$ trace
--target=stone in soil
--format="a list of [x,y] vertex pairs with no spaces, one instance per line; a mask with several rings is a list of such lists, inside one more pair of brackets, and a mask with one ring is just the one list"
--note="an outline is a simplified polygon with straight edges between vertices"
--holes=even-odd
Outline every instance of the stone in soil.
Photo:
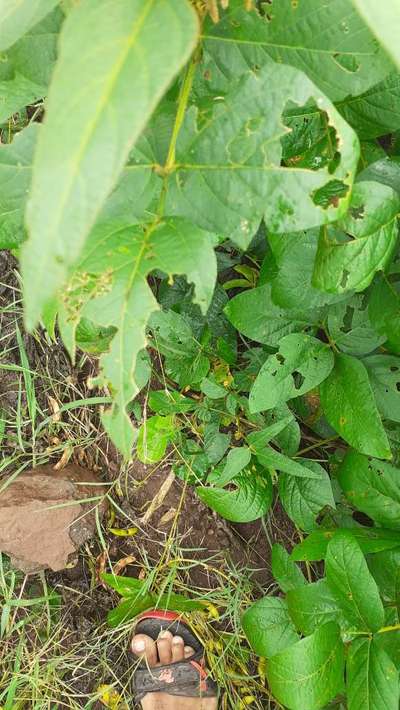
[[[95,498],[104,495],[104,488],[99,485],[100,481],[96,474],[77,465],[69,464],[61,470],[56,470],[50,465],[41,466],[18,475],[0,494],[0,550],[10,556],[13,566],[25,572],[35,572],[49,568],[55,571],[62,570],[73,561],[80,546],[93,535],[96,526],[95,501],[85,502],[87,498]],[[104,513],[105,504],[99,506],[100,515]]]

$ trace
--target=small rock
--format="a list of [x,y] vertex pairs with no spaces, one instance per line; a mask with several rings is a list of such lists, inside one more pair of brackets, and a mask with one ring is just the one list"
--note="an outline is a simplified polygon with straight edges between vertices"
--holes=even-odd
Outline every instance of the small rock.
[[[71,463],[58,472],[50,465],[41,466],[21,474],[0,493],[0,550],[10,556],[13,566],[25,572],[35,572],[48,568],[57,571],[65,568],[85,541],[93,535],[96,525],[95,508],[98,503],[94,501],[84,503],[84,499],[104,495],[104,487],[97,485],[101,481],[93,472]],[[103,501],[99,507],[100,516],[104,513],[106,505]]]

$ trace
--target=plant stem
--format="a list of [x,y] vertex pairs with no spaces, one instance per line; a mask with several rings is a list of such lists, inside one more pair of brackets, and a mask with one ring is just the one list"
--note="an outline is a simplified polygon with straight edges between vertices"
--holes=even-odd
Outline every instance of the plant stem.
[[187,68],[186,74],[180,91],[178,102],[178,106],[172,133],[168,152],[164,170],[167,174],[172,170],[175,164],[176,145],[178,137],[184,118],[195,74],[196,67],[198,63],[200,54],[200,45],[198,45]]

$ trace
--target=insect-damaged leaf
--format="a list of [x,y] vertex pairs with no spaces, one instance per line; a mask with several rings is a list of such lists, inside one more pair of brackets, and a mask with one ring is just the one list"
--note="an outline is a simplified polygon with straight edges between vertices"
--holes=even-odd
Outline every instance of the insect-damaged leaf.
[[[220,233],[230,238],[243,248],[248,245],[263,216],[270,231],[279,232],[303,229],[326,223],[341,216],[347,207],[358,154],[358,142],[356,136],[330,103],[304,74],[291,67],[276,64],[262,68],[256,72],[247,72],[231,91],[219,100],[209,100],[208,112],[199,116],[195,107],[189,110],[177,146],[176,157],[178,164],[174,173],[170,177],[166,200],[167,213],[186,216],[203,228]],[[309,170],[281,165],[282,148],[281,139],[288,130],[282,123],[282,114],[288,101],[301,105],[312,99],[316,101],[319,109],[327,114],[329,121],[335,129],[340,143],[336,165]],[[328,201],[328,205],[320,206],[317,197],[320,190],[334,183],[343,185],[343,196]]]
[[[26,322],[30,328],[36,323],[45,304],[62,285],[109,193],[116,183],[131,148],[168,85],[189,56],[197,38],[198,24],[194,11],[186,0],[97,0],[85,0],[72,10],[64,23],[60,38],[60,54],[50,87],[45,122],[35,155],[31,193],[27,215],[27,221],[30,237],[23,251],[22,263],[25,280]],[[79,79],[79,92],[76,84]]]
[[216,263],[211,236],[195,227],[185,220],[171,218],[144,232],[139,226],[122,226],[108,223],[101,225],[92,232],[68,290],[63,299],[69,317],[73,322],[78,307],[84,304],[81,313],[99,325],[116,327],[117,331],[111,341],[110,349],[100,357],[100,373],[99,382],[108,386],[113,393],[114,403],[112,409],[105,412],[102,418],[105,427],[114,442],[127,458],[131,455],[134,433],[125,408],[139,390],[133,376],[138,353],[146,345],[145,330],[151,313],[158,309],[158,304],[146,280],[147,274],[157,268],[167,274],[186,274],[189,282],[195,283],[195,300],[205,313],[212,297],[216,275]]
[[386,528],[400,531],[400,470],[390,464],[361,455],[354,451],[348,451],[338,471],[338,480],[348,500],[359,510],[365,513],[376,522]]
[[391,187],[375,182],[362,181],[354,186],[349,212],[333,229],[325,228],[321,233],[314,267],[313,284],[319,289],[335,293],[341,293],[354,290],[359,291],[364,290],[371,282],[377,270],[383,270],[393,254],[398,238],[397,216],[400,209],[400,197]]
[[244,11],[242,0],[230,0],[228,9],[221,22],[214,26],[211,21],[205,31],[206,47],[215,59],[215,71],[230,78],[229,71],[233,64],[237,70],[247,71],[249,66],[262,65],[271,57],[277,62],[290,64],[303,71],[333,100],[337,101],[351,94],[356,96],[383,78],[393,68],[385,53],[374,40],[373,31],[360,18],[347,0],[338,0],[322,3],[318,0],[281,0],[271,3],[274,7],[262,6],[261,13]]
[[334,362],[333,354],[328,345],[303,333],[285,335],[280,341],[278,353],[270,356],[263,365],[250,391],[249,400],[250,412],[257,412],[269,409],[288,400],[301,395],[312,389],[322,382],[329,374],[332,369]]

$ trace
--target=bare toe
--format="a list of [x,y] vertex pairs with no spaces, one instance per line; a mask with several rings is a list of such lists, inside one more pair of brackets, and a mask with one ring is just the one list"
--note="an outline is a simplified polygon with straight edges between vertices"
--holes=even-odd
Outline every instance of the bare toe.
[[185,646],[184,649],[184,658],[187,659],[194,655],[195,653],[194,649],[193,648],[189,646]]
[[175,662],[182,661],[184,658],[184,641],[182,637],[178,636],[174,636],[172,640],[172,661]]
[[137,634],[132,637],[131,648],[133,653],[138,656],[144,657],[150,667],[155,666],[158,660],[157,655],[157,649],[156,644],[152,638],[144,634]]
[[173,636],[171,632],[167,630],[161,632],[157,640],[157,648],[159,660],[162,665],[170,664],[172,660],[172,642]]

